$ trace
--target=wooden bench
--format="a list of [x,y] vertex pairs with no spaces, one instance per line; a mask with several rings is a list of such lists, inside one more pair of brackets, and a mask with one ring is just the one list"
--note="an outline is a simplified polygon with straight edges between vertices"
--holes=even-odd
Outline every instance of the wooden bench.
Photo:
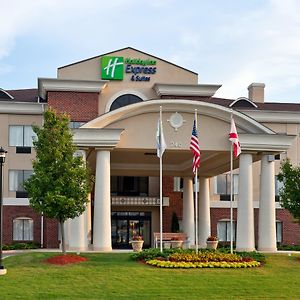
[[[162,238],[163,248],[166,248],[165,245],[173,240],[174,241],[183,241],[183,244],[184,248],[189,248],[189,241],[186,233],[171,233],[163,232],[162,234]],[[154,237],[154,247],[157,248],[159,247],[160,239],[160,234],[159,232],[155,232],[153,233]]]

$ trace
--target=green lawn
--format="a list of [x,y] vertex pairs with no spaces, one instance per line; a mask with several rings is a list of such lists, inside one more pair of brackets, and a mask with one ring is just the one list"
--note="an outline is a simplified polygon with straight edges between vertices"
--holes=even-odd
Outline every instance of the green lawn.
[[267,255],[267,263],[264,267],[249,269],[160,269],[148,266],[131,260],[128,254],[87,254],[89,261],[75,265],[59,266],[50,265],[43,263],[44,259],[56,254],[32,253],[6,258],[4,262],[8,272],[6,276],[0,276],[0,299],[131,299],[300,299],[300,260],[296,259],[296,255],[289,256],[285,255]]

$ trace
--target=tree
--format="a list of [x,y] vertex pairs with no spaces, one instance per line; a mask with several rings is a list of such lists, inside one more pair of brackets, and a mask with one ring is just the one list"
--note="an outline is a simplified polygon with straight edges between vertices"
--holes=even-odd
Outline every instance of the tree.
[[280,173],[278,175],[278,180],[283,183],[283,187],[279,191],[281,205],[289,211],[297,221],[300,225],[300,167],[298,166],[293,167],[288,158],[281,163]]
[[90,178],[89,171],[81,156],[74,155],[77,147],[73,144],[72,138],[72,134],[68,126],[69,122],[68,116],[64,114],[57,115],[54,110],[49,109],[44,114],[44,123],[43,127],[33,126],[33,130],[36,134],[37,138],[33,143],[36,153],[36,158],[33,162],[33,175],[23,184],[28,193],[30,205],[37,212],[42,213],[47,217],[57,219],[60,225],[62,240],[62,252],[66,254],[65,244],[64,223],[68,218],[72,219],[82,214],[85,210],[88,199],[88,194],[90,190]]

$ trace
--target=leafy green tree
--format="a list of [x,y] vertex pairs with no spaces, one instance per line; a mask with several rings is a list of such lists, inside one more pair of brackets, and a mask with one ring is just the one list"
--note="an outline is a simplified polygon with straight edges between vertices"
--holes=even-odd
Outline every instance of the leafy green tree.
[[289,159],[285,159],[281,164],[280,172],[278,175],[278,180],[283,183],[283,187],[281,188],[279,192],[281,205],[289,211],[297,221],[300,225],[300,166],[292,166]]
[[72,134],[68,126],[69,122],[68,116],[64,114],[57,115],[54,110],[49,109],[44,114],[44,123],[43,127],[33,126],[33,129],[38,138],[33,142],[36,153],[36,158],[33,162],[33,175],[23,184],[28,194],[31,207],[36,211],[43,214],[47,217],[57,219],[60,225],[62,240],[62,252],[66,254],[65,244],[64,223],[68,218],[72,219],[82,214],[85,210],[88,199],[88,194],[90,190],[90,176],[89,171],[81,156],[74,155],[77,147],[73,144],[72,138]]

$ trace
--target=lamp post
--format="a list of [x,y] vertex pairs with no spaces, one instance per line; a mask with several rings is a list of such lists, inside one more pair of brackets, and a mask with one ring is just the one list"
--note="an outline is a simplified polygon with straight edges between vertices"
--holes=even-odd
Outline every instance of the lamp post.
[[4,267],[3,265],[2,248],[3,228],[3,185],[3,167],[5,160],[5,154],[8,152],[1,147],[0,150],[0,275],[5,275],[7,271]]

